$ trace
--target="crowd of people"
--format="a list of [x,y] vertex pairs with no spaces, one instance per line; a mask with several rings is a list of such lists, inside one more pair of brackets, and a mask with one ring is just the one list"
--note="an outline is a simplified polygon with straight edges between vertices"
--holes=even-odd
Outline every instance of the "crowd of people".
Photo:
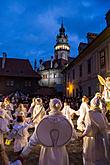
[[[44,97],[42,98],[39,97],[33,98],[31,104],[25,105],[19,102],[17,105],[15,101],[11,102],[7,96],[0,104],[0,165],[23,165],[26,158],[32,150],[36,145],[40,144],[42,145],[40,153],[39,161],[39,165],[69,165],[69,160],[65,145],[72,139],[77,140],[83,140],[83,165],[110,165],[110,146],[109,137],[110,125],[108,121],[106,116],[108,109],[107,109],[105,100],[102,97],[101,93],[97,92],[94,97],[90,101],[87,96],[84,96],[80,99],[75,100],[63,98],[64,99]],[[9,142],[14,142],[13,148],[14,152],[17,157],[17,160],[11,163],[8,158],[5,152],[5,145],[11,143]],[[74,127],[74,118],[75,114],[77,117],[77,127]],[[29,134],[29,129],[32,129],[33,131],[32,135]],[[80,132],[80,137],[77,132],[78,131]]]

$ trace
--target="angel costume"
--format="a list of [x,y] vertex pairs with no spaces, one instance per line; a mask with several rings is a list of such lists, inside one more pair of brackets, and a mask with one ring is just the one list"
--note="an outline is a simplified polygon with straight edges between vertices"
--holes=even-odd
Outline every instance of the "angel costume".
[[109,163],[109,143],[107,131],[107,121],[104,115],[102,114],[100,109],[99,108],[95,108],[97,109],[91,110],[87,113],[86,120],[87,118],[85,125],[86,123],[86,128],[82,136],[84,137],[83,140],[83,164],[86,165],[109,165],[110,161]]
[[38,124],[46,113],[44,108],[42,104],[39,104],[35,105],[35,106],[33,110],[32,118],[34,119],[36,116],[37,115],[39,116],[34,120],[35,126],[36,128]]
[[0,108],[0,144],[4,144],[3,134],[9,132],[8,124],[7,119],[10,120],[11,119],[9,115],[8,115],[4,109]]
[[74,115],[75,110],[72,109],[69,105],[65,105],[63,109],[62,108],[62,113],[65,117],[66,115],[66,117],[70,122],[73,126],[72,118],[71,120],[73,113]]
[[[84,131],[85,129],[85,124],[86,120],[85,122],[86,118],[85,117],[87,112],[89,111],[89,106],[86,102],[82,102],[80,107],[78,111],[78,112],[80,116],[79,117],[77,121],[77,129],[81,131]],[[77,111],[75,112],[76,114],[77,112]]]
[[[49,139],[46,138],[46,134],[47,130],[41,138],[44,137],[44,141],[48,140],[47,141],[47,145],[46,143],[47,146],[42,146],[41,148],[39,161],[39,165],[69,165],[69,161],[68,156],[65,145],[64,143],[62,146],[57,146],[56,144],[53,148],[53,146],[47,147],[49,143]],[[28,145],[24,148],[22,152],[22,156],[24,156],[28,155],[34,146],[36,146],[36,145],[41,143],[41,140],[39,140],[38,131],[40,123],[37,128],[37,133],[35,130],[32,136],[29,141]],[[61,120],[67,120],[62,114],[61,112],[55,109],[49,112],[48,119],[50,118],[50,120],[48,120],[51,124],[51,118],[54,118],[54,122],[56,120],[64,122]],[[55,134],[55,136],[53,136],[54,141],[55,139],[58,134],[58,139],[59,138],[60,132],[57,134],[57,130],[55,129],[53,129],[53,130]],[[59,105],[59,101],[58,99],[54,99],[50,102],[58,102]],[[55,127],[50,124],[47,129],[52,126],[53,128]],[[50,130],[50,137],[52,136],[52,132]],[[62,132],[63,130],[67,133],[67,129],[66,132],[65,129],[61,129]],[[65,138],[64,136],[61,137]],[[42,122],[41,120],[40,124]],[[69,124],[70,126],[72,125],[70,124]],[[67,136],[69,134],[68,132]],[[44,116],[44,118],[43,121],[45,118]],[[57,143],[56,141],[55,144]],[[56,123],[58,123],[57,121]],[[45,125],[44,126],[45,128]],[[60,125],[59,126],[60,128]],[[43,135],[43,132],[42,133]],[[71,135],[72,137],[72,134]]]
[[16,132],[14,139],[15,137],[14,146],[14,152],[18,152],[22,150],[24,146],[26,146],[28,142],[29,133],[28,132],[28,126],[24,128],[25,125],[27,125],[23,122],[19,122],[21,123],[16,123],[13,127],[12,133],[13,132],[17,131]]

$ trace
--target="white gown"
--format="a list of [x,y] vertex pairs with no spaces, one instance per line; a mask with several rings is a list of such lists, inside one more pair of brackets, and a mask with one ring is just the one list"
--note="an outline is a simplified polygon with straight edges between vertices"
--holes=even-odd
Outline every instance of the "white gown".
[[[68,154],[66,150],[66,147],[65,146],[59,147],[48,147],[42,146],[41,148],[39,161],[39,165],[69,165],[69,161]],[[40,143],[37,136],[36,132],[34,131],[33,135],[31,137],[27,146],[23,149],[22,154],[23,156],[27,156],[34,147],[35,146],[38,144],[40,144]],[[56,113],[55,110],[53,114],[51,111],[50,115],[53,115],[55,112],[55,115],[59,115],[57,111]],[[61,112],[59,112],[60,114],[61,116]]]
[[[80,107],[78,111],[79,113],[79,117],[77,121],[77,129],[81,131],[84,131],[85,129],[85,124],[86,120],[85,122],[86,118],[85,117],[87,112],[89,111],[89,105],[85,102],[83,102]],[[77,112],[77,111],[76,110],[76,112]]]
[[107,123],[105,118],[103,114],[97,110],[90,110],[87,115],[86,118],[86,128],[83,134],[84,135],[83,142],[83,161],[84,165],[109,165],[109,150],[110,150],[109,146],[109,142],[107,132]]

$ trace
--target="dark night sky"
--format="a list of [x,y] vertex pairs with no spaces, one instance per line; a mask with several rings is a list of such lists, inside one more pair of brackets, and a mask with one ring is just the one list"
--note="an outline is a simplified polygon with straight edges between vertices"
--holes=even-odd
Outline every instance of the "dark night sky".
[[39,59],[42,58],[43,60],[50,59],[54,52],[54,47],[57,33],[63,19],[65,29],[67,34],[69,38],[69,42],[71,47],[71,56],[77,56],[77,50],[79,42],[86,42],[86,36],[87,32],[92,32],[99,33],[106,27],[105,16],[106,12],[110,9],[110,0],[91,0],[93,1],[87,0],[59,0],[61,1],[53,0],[0,0],[0,56],[2,56],[2,52],[7,51],[8,57],[21,58],[25,58],[30,60],[33,65],[34,59],[37,58],[37,64],[39,63]]

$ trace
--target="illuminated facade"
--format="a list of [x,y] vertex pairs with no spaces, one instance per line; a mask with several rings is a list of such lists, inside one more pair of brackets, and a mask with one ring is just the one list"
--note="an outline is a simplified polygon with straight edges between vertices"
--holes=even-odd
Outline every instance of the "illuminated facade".
[[100,34],[88,33],[87,35],[88,43],[80,43],[79,48],[78,46],[79,54],[63,71],[63,72],[65,79],[64,83],[65,85],[65,92],[64,94],[68,97],[81,97],[82,95],[93,96],[94,96],[95,92],[100,91],[102,90],[98,80],[97,75],[99,74],[103,77],[105,77],[110,76],[110,10],[109,10],[106,15],[106,18],[107,26]]
[[62,68],[63,70],[66,66],[72,59],[70,56],[70,47],[68,43],[68,37],[65,33],[65,29],[62,22],[60,29],[59,28],[59,33],[56,37],[56,45],[54,47],[54,56],[50,58],[52,59],[48,61],[42,61],[41,59],[40,63],[39,74],[40,74],[42,78],[39,82],[40,86],[44,86],[53,87],[55,88],[57,93],[62,93],[64,89],[63,84],[63,79]]

